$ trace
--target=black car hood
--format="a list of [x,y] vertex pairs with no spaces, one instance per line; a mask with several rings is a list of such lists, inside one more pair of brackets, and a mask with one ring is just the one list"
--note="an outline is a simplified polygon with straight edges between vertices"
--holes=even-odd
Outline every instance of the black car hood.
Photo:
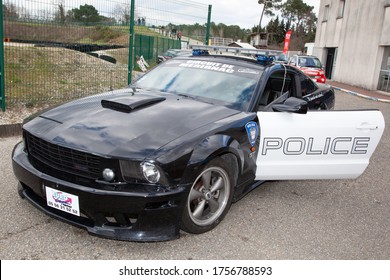
[[142,159],[161,147],[193,130],[221,119],[238,113],[238,111],[222,106],[215,105],[172,94],[166,94],[147,92],[138,92],[133,95],[133,89],[126,89],[94,96],[70,102],[43,113],[38,117],[25,124],[24,128],[34,135],[56,144],[96,154],[122,158]]

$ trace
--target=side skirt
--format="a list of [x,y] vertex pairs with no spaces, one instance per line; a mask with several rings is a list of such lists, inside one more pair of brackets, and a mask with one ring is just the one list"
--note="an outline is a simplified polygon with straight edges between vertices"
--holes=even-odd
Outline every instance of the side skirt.
[[243,183],[236,187],[235,193],[232,202],[234,203],[238,201],[248,194],[250,192],[265,182],[267,182],[263,180],[257,180],[259,181],[254,181],[253,184],[249,184],[248,186],[248,181]]

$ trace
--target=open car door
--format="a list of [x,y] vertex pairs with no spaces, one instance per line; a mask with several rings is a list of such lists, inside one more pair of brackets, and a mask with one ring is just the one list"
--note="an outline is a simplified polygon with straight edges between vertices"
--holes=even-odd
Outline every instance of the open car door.
[[260,142],[257,160],[256,180],[320,179],[336,179],[355,178],[361,175],[369,164],[369,160],[380,140],[384,130],[385,125],[382,113],[376,110],[367,110],[363,111],[310,111],[306,113],[270,112],[258,112],[260,132]]

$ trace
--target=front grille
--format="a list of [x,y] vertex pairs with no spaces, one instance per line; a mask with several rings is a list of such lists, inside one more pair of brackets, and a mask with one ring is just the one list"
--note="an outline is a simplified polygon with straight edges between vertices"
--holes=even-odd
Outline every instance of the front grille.
[[96,180],[100,175],[101,157],[84,152],[79,151],[53,144],[43,140],[26,132],[25,135],[27,146],[29,154],[33,159],[39,161],[38,165],[48,170],[57,170],[86,178]]

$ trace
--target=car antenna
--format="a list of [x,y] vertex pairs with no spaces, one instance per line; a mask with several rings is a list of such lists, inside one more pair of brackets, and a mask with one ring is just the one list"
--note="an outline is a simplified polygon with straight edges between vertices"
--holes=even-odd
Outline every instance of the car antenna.
[[287,69],[285,65],[284,64],[280,64],[284,67],[284,73],[283,84],[281,89],[280,96],[283,95],[283,92],[286,80],[287,73]]

